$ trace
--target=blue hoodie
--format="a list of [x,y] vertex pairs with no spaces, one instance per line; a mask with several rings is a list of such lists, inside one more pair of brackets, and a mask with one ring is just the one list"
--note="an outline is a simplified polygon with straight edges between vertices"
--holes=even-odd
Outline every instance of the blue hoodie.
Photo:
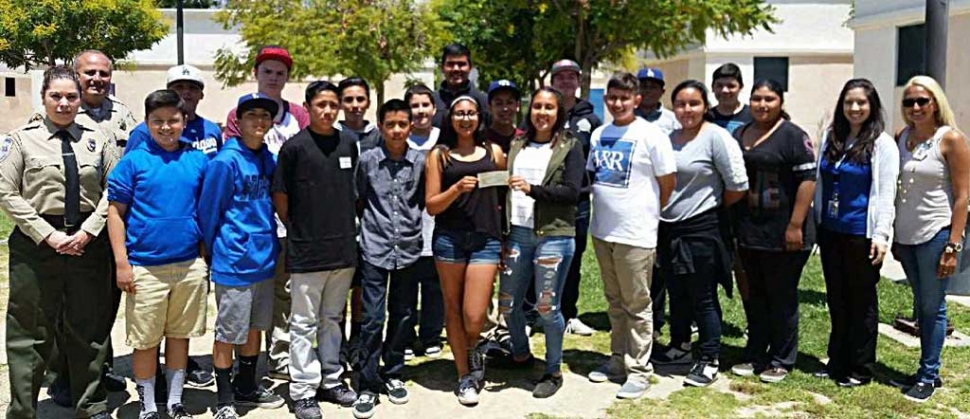
[[238,138],[233,137],[227,141],[214,159],[208,164],[202,189],[203,198],[199,203],[199,220],[206,246],[212,256],[211,277],[216,284],[233,287],[250,285],[273,277],[279,249],[273,207],[270,196],[270,187],[276,165],[274,158],[264,143],[258,153],[246,147]]
[[153,140],[148,140],[144,145],[124,155],[119,161],[108,177],[108,200],[127,205],[127,210],[123,217],[126,225],[126,245],[129,263],[136,266],[157,266],[186,261],[199,257],[199,243],[202,238],[198,224],[196,211],[208,158],[201,152],[184,144],[174,151],[165,151]]

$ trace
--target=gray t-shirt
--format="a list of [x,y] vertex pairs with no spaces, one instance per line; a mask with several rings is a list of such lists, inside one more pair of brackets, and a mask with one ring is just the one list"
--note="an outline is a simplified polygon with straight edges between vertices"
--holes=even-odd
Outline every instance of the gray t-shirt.
[[732,191],[748,190],[748,180],[741,149],[736,140],[724,129],[712,123],[706,123],[697,137],[687,143],[680,145],[672,141],[680,135],[680,129],[673,131],[670,136],[677,164],[676,187],[666,207],[662,210],[661,220],[665,222],[680,222],[691,218],[721,205],[723,201],[723,193],[725,189]]

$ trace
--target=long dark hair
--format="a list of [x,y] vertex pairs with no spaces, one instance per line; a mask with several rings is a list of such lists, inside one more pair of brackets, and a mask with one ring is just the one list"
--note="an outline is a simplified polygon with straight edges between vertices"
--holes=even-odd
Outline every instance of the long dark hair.
[[[868,79],[858,78],[846,82],[839,96],[835,109],[833,120],[828,130],[827,148],[824,152],[828,162],[833,163],[845,156],[848,161],[863,164],[871,157],[876,139],[882,134],[885,128],[885,121],[880,98],[873,84]],[[855,141],[855,145],[851,149],[846,150],[848,137],[851,131],[851,126],[845,115],[845,109],[844,102],[848,92],[859,87],[864,91],[869,102],[870,114],[868,118],[863,124]]]
[[556,99],[557,107],[556,121],[553,126],[552,131],[551,145],[554,146],[559,139],[566,123],[566,113],[561,93],[550,86],[544,86],[532,92],[530,103],[529,111],[526,118],[526,132],[525,137],[529,143],[534,141],[537,133],[537,129],[531,120],[532,112],[531,104],[534,103],[536,96],[541,92],[552,93]]
[[767,88],[778,96],[779,96],[780,104],[782,108],[780,112],[780,117],[790,121],[791,117],[784,109],[784,88],[778,81],[771,79],[759,79],[751,86],[751,93],[761,88]]
[[673,89],[670,97],[672,105],[676,100],[677,95],[683,90],[689,88],[693,88],[699,92],[703,101],[705,108],[703,120],[709,122],[713,120],[711,113],[709,112],[712,107],[709,100],[709,92],[703,82],[693,79],[689,79],[680,83]]
[[453,125],[453,115],[455,107],[461,102],[466,101],[473,103],[478,113],[478,125],[473,134],[473,139],[476,146],[480,146],[486,149],[486,153],[490,156],[491,152],[490,142],[486,140],[484,133],[485,122],[482,118],[482,106],[474,97],[465,95],[457,98],[452,102],[444,117],[440,129],[441,130],[436,148],[440,153],[442,168],[450,164],[449,150],[457,146],[458,141],[458,137]]

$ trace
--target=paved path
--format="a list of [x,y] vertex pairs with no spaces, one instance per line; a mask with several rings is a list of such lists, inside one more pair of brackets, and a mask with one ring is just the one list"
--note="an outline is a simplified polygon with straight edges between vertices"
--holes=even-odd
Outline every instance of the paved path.
[[[410,402],[404,405],[393,405],[385,400],[378,406],[375,418],[452,419],[457,417],[498,419],[507,418],[523,418],[533,413],[572,418],[597,418],[605,416],[605,410],[616,400],[614,396],[620,385],[612,383],[592,384],[581,375],[567,372],[563,388],[553,398],[542,400],[531,398],[532,381],[542,371],[518,372],[488,369],[488,381],[479,406],[470,408],[460,405],[453,393],[457,383],[450,358],[433,359],[418,359],[410,362],[405,374],[409,380]],[[198,418],[212,418],[212,412],[207,409],[215,403],[215,387],[197,389],[186,387],[184,395],[185,406]],[[110,407],[116,418],[137,419],[138,404],[133,382],[129,379],[128,392],[111,394]],[[131,377],[131,349],[124,345],[124,319],[119,319],[111,332],[116,344],[116,368],[119,373]],[[682,375],[661,375],[646,397],[665,398],[682,387]],[[43,419],[72,417],[73,411],[60,408],[48,399],[43,388],[38,416]],[[193,340],[190,349],[192,355],[203,356],[202,361],[205,365],[211,365],[210,353],[212,342],[211,324],[215,316],[209,315],[210,332],[203,338]],[[9,385],[7,381],[5,353],[0,349],[2,376],[0,380],[0,409],[5,409],[9,401]],[[294,417],[285,407],[275,410],[252,410],[244,413],[244,418],[279,418]],[[326,418],[353,418],[351,410],[324,403],[322,407]],[[288,388],[285,382],[266,380],[278,394],[287,395]],[[715,387],[726,391],[729,381],[723,375]],[[210,313],[214,313],[214,303],[210,301]],[[0,323],[0,334],[5,328]],[[676,371],[683,375],[687,371]]]

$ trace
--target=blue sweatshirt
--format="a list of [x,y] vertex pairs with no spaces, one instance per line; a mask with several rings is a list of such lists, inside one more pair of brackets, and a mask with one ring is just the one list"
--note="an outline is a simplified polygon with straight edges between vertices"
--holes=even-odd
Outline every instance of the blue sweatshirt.
[[197,220],[196,210],[208,159],[203,153],[185,145],[174,151],[165,151],[153,140],[148,140],[144,145],[124,155],[108,177],[108,200],[127,205],[124,220],[127,228],[126,241],[129,263],[138,266],[156,266],[191,260],[199,256],[199,246],[202,236]]
[[233,137],[227,141],[221,151],[208,165],[202,189],[204,199],[200,201],[198,210],[200,223],[206,246],[212,256],[211,277],[216,284],[233,287],[250,285],[273,277],[279,249],[273,208],[270,193],[270,185],[276,165],[273,156],[264,143],[258,152],[249,149],[237,138]]
[[[213,158],[222,146],[222,135],[221,130],[218,125],[197,115],[195,119],[187,122],[181,137],[181,141],[190,145],[194,148],[201,151],[211,158]],[[125,149],[125,154],[145,143],[151,141],[151,138],[145,122],[141,122],[130,133]]]

